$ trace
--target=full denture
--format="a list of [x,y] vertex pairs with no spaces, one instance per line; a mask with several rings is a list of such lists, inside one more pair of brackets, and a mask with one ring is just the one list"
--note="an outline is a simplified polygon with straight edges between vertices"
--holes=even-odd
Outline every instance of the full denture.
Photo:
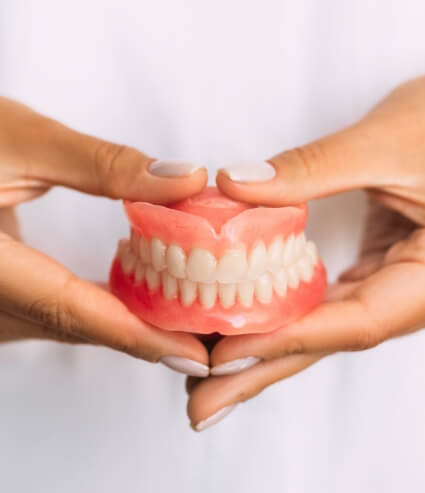
[[130,239],[121,239],[111,273],[111,289],[140,317],[164,329],[204,333],[217,332],[227,334],[268,331],[284,325],[312,308],[322,299],[326,284],[325,273],[314,244],[306,239],[303,231],[307,216],[305,206],[277,208],[258,208],[232,201],[220,195],[216,189],[208,189],[198,196],[174,205],[170,208],[141,203],[125,203],[126,210],[132,224]]

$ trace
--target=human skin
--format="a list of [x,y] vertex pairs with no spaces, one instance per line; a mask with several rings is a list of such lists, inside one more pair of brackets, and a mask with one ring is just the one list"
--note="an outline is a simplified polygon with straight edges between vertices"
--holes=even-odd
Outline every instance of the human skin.
[[154,159],[134,149],[108,142],[76,132],[11,100],[0,97],[0,343],[33,338],[74,343],[87,343],[106,346],[152,362],[161,361],[189,374],[201,376],[208,373],[208,354],[202,343],[192,335],[162,331],[145,324],[127,310],[125,306],[102,286],[80,279],[57,261],[21,242],[14,206],[41,196],[54,186],[59,185],[94,195],[118,199],[142,200],[162,204],[182,199],[198,192],[204,188],[207,178],[206,169],[194,167],[187,176],[166,175],[150,166]]
[[256,335],[243,335],[224,338],[217,343],[210,355],[211,372],[223,375],[231,370],[232,375],[214,376],[202,381],[190,379],[186,385],[189,392],[188,413],[193,427],[199,431],[216,422],[236,405],[255,396],[268,386],[300,372],[326,356],[337,352],[367,350],[387,340],[412,333],[425,325],[425,77],[408,82],[398,87],[358,122],[336,133],[299,148],[284,152],[267,160],[275,167],[275,177],[269,181],[245,182],[240,178],[231,180],[232,171],[224,169],[218,173],[217,184],[223,193],[237,200],[266,205],[282,206],[358,189],[365,190],[369,198],[369,214],[364,227],[364,236],[359,257],[355,265],[342,274],[336,284],[330,286],[326,302],[300,320],[273,333]]

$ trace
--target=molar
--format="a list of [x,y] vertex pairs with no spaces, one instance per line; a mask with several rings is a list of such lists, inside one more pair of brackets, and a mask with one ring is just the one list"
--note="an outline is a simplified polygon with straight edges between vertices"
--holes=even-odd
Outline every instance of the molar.
[[187,307],[191,305],[195,301],[197,293],[197,287],[196,283],[186,279],[180,279],[179,282],[180,299],[182,304]]
[[250,280],[254,280],[258,278],[262,274],[266,271],[267,265],[267,252],[264,243],[260,240],[251,251],[249,257],[249,266],[247,276]]
[[318,259],[318,254],[316,245],[311,241],[308,241],[305,246],[305,252],[312,262],[313,266],[317,263]]
[[236,248],[227,250],[217,263],[217,281],[220,283],[233,283],[238,281],[245,276],[247,269],[247,261],[244,247]]
[[266,272],[257,279],[255,283],[255,294],[258,301],[264,304],[269,304],[272,300],[273,293],[272,282],[272,277],[270,273]]
[[204,308],[209,309],[213,307],[216,303],[217,291],[217,286],[216,282],[211,284],[199,284],[199,296],[200,302]]
[[157,272],[160,272],[166,268],[166,261],[165,257],[166,251],[166,246],[162,240],[158,238],[152,238],[151,243],[151,250],[152,264],[154,268]]
[[310,282],[313,276],[313,266],[309,258],[307,257],[303,257],[298,260],[298,261],[296,265],[299,276],[302,281],[306,282]]
[[294,255],[296,259],[300,258],[303,253],[306,242],[306,238],[304,232],[302,232],[295,238]]
[[299,283],[299,277],[297,269],[298,268],[294,265],[290,265],[292,266],[287,267],[286,271],[288,280],[288,287],[292,289],[296,289],[298,287]]
[[186,268],[187,276],[192,282],[208,283],[215,282],[216,274],[216,266],[217,262],[215,257],[208,250],[200,248],[193,248],[189,255]]
[[146,264],[150,264],[151,262],[151,256],[150,245],[148,241],[144,237],[140,237],[139,242],[139,251],[140,257],[143,263]]
[[136,232],[132,229],[131,232],[130,241],[131,249],[138,257],[139,253],[139,237]]
[[135,283],[138,284],[142,281],[143,281],[145,273],[145,266],[140,259],[138,259],[136,264],[134,276]]
[[169,273],[175,277],[179,279],[184,279],[186,270],[186,255],[182,248],[175,244],[171,244],[168,248],[166,253],[167,267]]
[[134,271],[136,265],[137,259],[136,255],[131,251],[129,243],[128,243],[122,247],[122,250],[120,254],[121,260],[121,265],[123,270],[126,275],[128,275]]
[[233,283],[226,284],[218,284],[218,293],[220,302],[223,308],[229,308],[234,305],[235,301],[237,285]]
[[287,276],[286,271],[283,267],[281,269],[274,273],[273,276],[273,287],[277,294],[282,297],[286,295],[288,280]]

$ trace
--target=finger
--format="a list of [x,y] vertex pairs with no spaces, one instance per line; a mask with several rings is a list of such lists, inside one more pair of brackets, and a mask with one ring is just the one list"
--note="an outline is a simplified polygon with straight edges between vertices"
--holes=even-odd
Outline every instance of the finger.
[[250,369],[238,374],[220,377],[211,377],[198,384],[192,391],[189,398],[187,410],[192,426],[196,431],[200,431],[215,423],[236,405],[255,396],[271,384],[289,377],[305,369],[323,357],[324,355],[293,355],[267,362],[261,363]]
[[167,203],[177,201],[201,191],[207,182],[207,171],[198,165],[181,161],[160,161],[154,163],[154,159],[132,148],[112,143],[77,132],[55,121],[38,114],[23,105],[0,97],[0,107],[2,114],[0,121],[0,162],[8,167],[6,175],[9,189],[17,191],[27,188],[28,183],[34,190],[53,185],[61,185],[96,195],[101,195],[116,199],[122,198],[159,203]]
[[27,320],[20,319],[5,313],[0,313],[0,343],[11,342],[30,339],[37,339],[48,340],[66,343],[77,344],[87,344],[87,341],[75,336],[63,332],[59,330],[55,330],[35,324]]
[[412,327],[419,327],[425,323],[425,265],[412,263],[390,264],[357,286],[344,300],[324,303],[312,312],[293,324],[270,333],[255,335],[243,335],[223,339],[214,349],[211,355],[212,374],[220,374],[220,367],[225,364],[224,368],[232,367],[231,362],[240,362],[247,358],[254,358],[268,360],[295,353],[311,353],[362,350],[371,348],[387,339],[407,333]]
[[149,361],[156,361],[160,360],[176,369],[200,376],[208,374],[208,354],[202,342],[190,334],[166,332],[147,325],[130,313],[118,299],[100,287],[77,278],[67,269],[45,255],[2,235],[0,241],[0,310],[40,325],[116,349]]

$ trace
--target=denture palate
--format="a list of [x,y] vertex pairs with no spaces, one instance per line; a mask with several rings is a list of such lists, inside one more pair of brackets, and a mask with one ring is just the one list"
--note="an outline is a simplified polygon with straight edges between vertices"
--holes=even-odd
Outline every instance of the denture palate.
[[204,309],[210,309],[218,302],[225,310],[238,303],[247,308],[252,307],[255,298],[261,304],[270,304],[274,293],[281,298],[285,296],[288,289],[296,289],[301,281],[307,283],[311,281],[318,258],[316,247],[313,242],[307,241],[303,232],[296,235],[292,234],[285,238],[281,235],[276,236],[268,246],[259,239],[248,252],[244,244],[227,249],[221,257],[217,259],[208,249],[193,247],[188,254],[177,244],[166,245],[159,237],[149,239],[139,235],[133,229],[130,239],[119,240],[118,257],[125,275],[134,275],[134,282],[137,286],[145,280],[150,291],[155,291],[161,288],[163,296],[168,300],[177,299],[185,306],[190,306],[197,298]]

